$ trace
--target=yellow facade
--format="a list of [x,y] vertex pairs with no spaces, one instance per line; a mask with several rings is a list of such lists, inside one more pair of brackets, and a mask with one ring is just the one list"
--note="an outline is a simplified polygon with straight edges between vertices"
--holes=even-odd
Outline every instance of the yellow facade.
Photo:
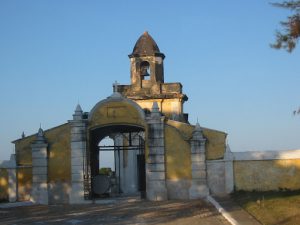
[[[225,151],[226,139],[227,134],[226,133],[210,129],[205,128],[201,128],[203,129],[203,134],[206,139],[206,159],[208,160],[212,160],[223,159]],[[195,127],[189,124],[171,120],[167,120],[167,124],[174,127],[179,130],[183,139],[187,141],[191,140],[193,131],[194,131]]]
[[16,156],[17,163],[18,165],[27,166],[31,166],[32,164],[31,144],[36,138],[35,135],[32,135],[25,138],[15,141],[15,149],[17,157]]
[[[69,124],[63,124],[63,125],[47,130],[44,132],[48,145],[48,182],[70,182],[71,176],[71,166],[70,143],[70,128]],[[32,183],[32,161],[31,144],[35,141],[36,137],[34,134],[30,136],[26,137],[15,141],[16,150],[17,158],[17,162],[20,167],[17,169],[18,189],[18,200],[21,201],[29,200],[31,191]]]
[[191,165],[190,146],[189,142],[185,141],[182,136],[178,129],[168,125],[165,125],[165,146],[166,168],[166,176],[168,180],[191,179]]
[[146,127],[145,124],[144,118],[142,118],[140,112],[131,104],[125,101],[111,101],[102,104],[97,107],[93,109],[91,117],[89,123],[89,128],[95,128],[103,126],[120,124],[129,125],[135,125],[143,127]]
[[45,137],[48,143],[48,182],[70,182],[71,172],[71,160],[70,137],[70,124],[65,124],[63,125],[49,130],[45,132]]
[[175,114],[175,115],[179,115],[183,113],[183,109],[182,111],[183,105],[181,104],[183,104],[179,99],[173,98],[175,99],[155,99],[139,100],[135,100],[135,101],[141,108],[146,109],[150,111],[154,102],[157,102],[158,105],[160,110],[162,113],[170,118]]
[[8,200],[8,174],[7,169],[0,169],[0,202],[6,200]]
[[[117,98],[119,99],[105,100],[97,104],[90,113],[88,120],[88,131],[107,126],[120,125],[137,126],[142,128],[145,132],[145,153],[146,161],[148,161],[148,142],[147,138],[148,127],[145,116],[146,116],[142,109],[151,109],[153,104],[154,100],[143,100],[137,101],[137,104],[127,99]],[[165,117],[165,141],[166,179],[170,181],[188,180],[192,180],[191,169],[191,157],[190,153],[191,149],[190,143],[195,127],[187,123],[179,122]],[[70,183],[71,179],[71,148],[70,144],[71,138],[71,128],[69,123],[44,131],[45,138],[48,144],[48,180],[49,184],[61,183],[66,184]],[[32,172],[31,145],[34,141],[36,137],[33,135],[16,141],[15,140],[18,165],[22,167],[18,169],[18,192],[19,200],[28,200],[30,197],[32,182]],[[203,128],[203,133],[206,139],[206,153],[207,159],[219,159],[224,157],[226,133]],[[181,102],[173,99],[162,100],[157,102],[164,114],[176,113],[181,114],[177,110],[181,108]],[[89,136],[90,132],[87,132],[87,143],[89,146]]]
[[271,160],[249,161],[234,161],[234,174],[235,186],[236,190],[240,190],[251,191],[255,190],[259,191],[278,190],[300,190],[300,159],[282,159],[280,160]]
[[32,185],[32,168],[30,167],[26,168],[18,168],[17,170],[18,194],[18,201],[25,201],[30,200],[31,189]]
[[[166,162],[167,179],[175,180],[182,179],[191,179],[191,157],[190,153],[191,149],[190,143],[195,127],[189,124],[171,120],[167,120],[165,128],[165,140]],[[206,139],[206,157],[208,160],[221,159],[224,157],[226,134],[222,132],[203,128],[203,133]]]

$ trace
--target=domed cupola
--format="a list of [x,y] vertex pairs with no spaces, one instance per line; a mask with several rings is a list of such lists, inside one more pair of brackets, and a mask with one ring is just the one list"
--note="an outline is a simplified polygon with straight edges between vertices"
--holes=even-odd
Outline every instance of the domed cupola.
[[130,58],[134,57],[149,56],[161,56],[164,60],[165,56],[164,54],[160,52],[158,45],[156,43],[147,31],[143,33],[143,34],[137,41],[134,47],[133,51],[131,55],[129,55]]
[[153,39],[148,32],[144,32],[141,36],[137,41],[133,49],[133,51],[129,56],[131,63],[131,84],[137,89],[143,88],[144,89],[152,88],[154,86],[160,85],[158,84],[164,83],[164,77],[163,62],[165,55],[161,53],[156,43]]

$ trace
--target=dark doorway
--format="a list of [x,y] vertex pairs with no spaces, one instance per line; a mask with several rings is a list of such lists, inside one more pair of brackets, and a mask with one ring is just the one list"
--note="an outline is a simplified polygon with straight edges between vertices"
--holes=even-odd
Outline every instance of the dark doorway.
[[[128,194],[129,195],[135,191],[140,192],[141,197],[145,197],[146,185],[145,163],[144,128],[142,127],[131,125],[114,125],[110,126],[103,126],[89,131],[89,149],[87,158],[88,160],[85,170],[85,194],[86,198],[91,199],[102,197],[108,197],[124,195]],[[114,168],[111,169],[111,174],[106,174],[106,179],[103,175],[103,170],[100,164],[100,152],[113,152],[114,156]],[[114,140],[114,145],[105,145],[99,144],[107,136]],[[106,188],[109,182],[110,187]]]
[[141,198],[146,198],[146,181],[145,160],[145,155],[143,154],[139,154],[138,156],[137,154],[137,159],[138,177],[138,190],[139,190],[141,194]]

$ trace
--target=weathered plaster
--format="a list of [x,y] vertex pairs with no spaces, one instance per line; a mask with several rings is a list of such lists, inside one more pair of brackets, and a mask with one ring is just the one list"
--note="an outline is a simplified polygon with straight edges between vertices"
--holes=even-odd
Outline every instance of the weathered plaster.
[[93,109],[89,118],[89,129],[103,125],[114,124],[132,124],[139,125],[144,127],[145,125],[144,119],[141,113],[138,109],[131,104],[124,100],[119,100],[117,101],[111,101],[103,102],[103,104],[96,105]]
[[8,200],[8,172],[6,168],[0,168],[0,200]]
[[[204,137],[207,139],[205,149],[206,147],[206,159],[209,160],[223,159],[224,157],[225,150],[226,146],[226,140],[227,134],[223,132],[206,128],[202,127]],[[187,123],[184,123],[172,120],[167,120],[167,124],[172,126],[178,129],[185,140],[190,140],[192,137],[192,133],[195,128],[196,127]]]
[[190,144],[182,138],[182,137],[179,131],[175,128],[169,125],[165,125],[165,137],[166,159],[166,175],[168,180],[191,179],[191,165],[190,148]]
[[286,189],[291,190],[295,190],[300,189],[300,159],[283,159],[279,160],[275,159],[276,160],[259,160],[255,161],[251,160],[247,161],[234,161],[234,174],[235,186],[236,190],[240,190],[251,191],[255,190],[259,191],[278,190],[284,190]]

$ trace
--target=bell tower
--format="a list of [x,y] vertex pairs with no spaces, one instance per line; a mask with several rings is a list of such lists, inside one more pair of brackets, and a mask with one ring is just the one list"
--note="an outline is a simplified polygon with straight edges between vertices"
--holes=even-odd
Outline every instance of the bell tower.
[[131,84],[135,90],[144,89],[151,89],[155,92],[160,93],[160,84],[164,83],[164,75],[163,62],[165,55],[161,53],[156,43],[153,39],[148,32],[144,32],[140,37],[136,43],[134,47],[133,51],[129,56],[130,60],[131,72]]
[[164,76],[164,61],[165,55],[161,53],[156,43],[148,32],[144,32],[139,38],[136,43],[131,54],[129,55],[130,63],[130,71],[131,85],[118,85],[116,89],[118,93],[122,94],[123,96],[135,101],[138,104],[148,113],[151,111],[152,105],[156,102],[159,108],[159,110],[166,118],[183,122],[188,122],[188,114],[184,114],[183,107],[184,102],[188,100],[188,97],[182,93],[182,86],[180,82],[165,83]]

